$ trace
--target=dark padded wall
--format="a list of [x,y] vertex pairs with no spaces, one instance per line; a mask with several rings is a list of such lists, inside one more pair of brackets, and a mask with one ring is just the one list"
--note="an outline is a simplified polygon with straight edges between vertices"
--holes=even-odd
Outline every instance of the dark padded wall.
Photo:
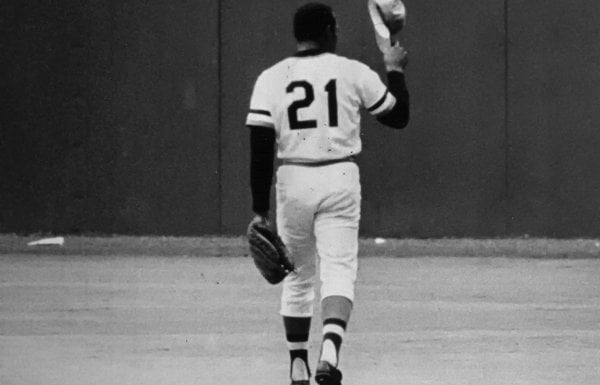
[[70,232],[194,234],[219,231],[218,192],[218,140],[217,1],[154,2],[136,1],[85,2],[65,0],[60,2],[32,1],[2,5],[2,127],[0,140],[2,169],[0,205],[0,231],[35,232]]
[[221,0],[221,13],[222,27],[221,31],[222,115],[222,197],[221,204],[223,232],[237,234],[242,233],[251,217],[251,209],[249,183],[249,153],[248,132],[244,125],[254,80],[262,70],[293,50],[294,46],[288,37],[290,12],[296,5],[288,2],[272,1],[243,2],[231,0]]
[[561,1],[511,1],[508,14],[510,39],[509,54],[509,168],[510,194],[512,199],[510,233],[563,237],[600,236],[600,3],[593,0],[582,0],[573,3]]
[[[295,8],[305,1],[242,1],[225,0],[150,2],[140,0],[85,2],[70,0],[57,2],[35,1],[0,3],[0,70],[0,232],[18,232],[172,234],[242,233],[251,215],[248,181],[248,135],[244,123],[253,83],[261,70],[295,51],[290,22]],[[413,237],[530,235],[567,237],[600,235],[600,130],[600,71],[600,5],[590,0],[569,4],[558,2],[406,0],[409,22],[402,39],[411,54],[407,75],[412,101],[412,117],[408,129],[398,132],[382,126],[366,114],[363,120],[364,151],[360,158],[363,186],[362,235]],[[340,22],[339,53],[363,61],[384,75],[364,0],[331,0]]]
[[121,155],[117,170],[126,197],[120,204],[120,213],[125,232],[180,234],[215,233],[219,231],[218,190],[219,171],[218,80],[218,2],[214,1],[145,2],[140,0],[119,5],[115,15],[118,27],[115,51],[116,97],[112,113],[117,113]]
[[[370,235],[427,237],[495,235],[504,232],[504,157],[503,148],[504,78],[503,45],[504,35],[502,2],[462,1],[407,1],[408,16],[403,41],[409,52],[409,65],[406,72],[408,86],[411,94],[411,120],[405,132],[399,133],[375,124],[369,118],[364,135],[365,149],[363,157],[363,232]],[[367,22],[364,33],[372,67],[381,68],[381,59],[372,42],[372,33]]]
[[[363,116],[364,151],[360,159],[363,187],[362,234],[389,236],[438,236],[493,235],[504,231],[504,155],[503,151],[504,71],[503,49],[504,33],[502,4],[492,5],[472,0],[448,3],[434,1],[408,2],[409,16],[404,42],[410,51],[411,59],[407,75],[413,106],[412,120],[405,132],[393,131],[380,125],[370,116]],[[248,184],[248,146],[247,133],[243,125],[254,80],[263,69],[294,51],[294,43],[291,27],[293,8],[288,2],[263,1],[248,3],[225,0],[222,19],[227,21],[223,30],[223,108],[227,113],[223,120],[224,156],[223,206],[225,231],[239,233],[247,223],[250,206]],[[339,53],[363,61],[385,76],[380,53],[376,47],[365,0],[331,1],[339,21]],[[248,22],[248,15],[254,16],[242,35],[235,26]]]

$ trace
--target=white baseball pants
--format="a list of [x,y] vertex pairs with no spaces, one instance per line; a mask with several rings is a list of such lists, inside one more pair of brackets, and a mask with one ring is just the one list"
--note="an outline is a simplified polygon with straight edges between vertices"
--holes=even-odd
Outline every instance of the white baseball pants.
[[360,215],[361,188],[358,166],[353,162],[342,162],[323,166],[281,165],[277,172],[276,192],[277,196],[277,222],[278,232],[289,249],[297,270],[287,276],[283,283],[280,314],[284,316],[297,317],[312,316],[315,288],[316,265],[318,260],[321,285],[320,290],[321,298],[332,296],[343,296],[353,301],[358,264],[358,234]]

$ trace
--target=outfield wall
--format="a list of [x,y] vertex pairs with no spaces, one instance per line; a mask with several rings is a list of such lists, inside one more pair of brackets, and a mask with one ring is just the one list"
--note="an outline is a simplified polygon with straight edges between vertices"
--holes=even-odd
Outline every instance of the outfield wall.
[[[211,233],[241,234],[251,214],[248,184],[248,137],[243,124],[254,79],[267,66],[294,51],[290,22],[294,7],[304,2],[211,0],[170,2],[116,1],[82,2],[67,0],[52,4],[40,0],[2,4],[3,86],[0,140],[0,232],[77,232],[190,235]],[[363,186],[363,235],[404,237],[487,236],[523,235],[561,237],[600,236],[600,107],[600,5],[592,0],[581,0],[575,5],[557,1],[406,1],[409,22],[402,40],[411,54],[407,75],[412,105],[410,126],[402,132],[388,130],[366,115],[363,128],[364,152],[360,158]],[[362,60],[384,74],[363,0],[332,0],[340,25],[339,53]]]

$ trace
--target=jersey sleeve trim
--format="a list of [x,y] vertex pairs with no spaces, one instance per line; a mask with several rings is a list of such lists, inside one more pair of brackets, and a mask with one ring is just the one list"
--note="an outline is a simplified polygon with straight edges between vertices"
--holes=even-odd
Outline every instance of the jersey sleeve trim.
[[367,109],[368,112],[374,115],[378,115],[384,112],[388,111],[393,107],[395,103],[395,99],[393,95],[386,88],[386,92],[384,94],[377,102]]
[[386,91],[382,97],[372,106],[368,108],[366,110],[370,112],[375,110],[383,104],[389,92],[387,89]]
[[246,120],[246,125],[251,126],[259,126],[271,128],[274,128],[274,124],[273,120],[269,111],[265,110],[250,109],[249,113]]
[[249,113],[253,113],[262,115],[271,116],[270,112],[266,110],[252,109],[250,109]]

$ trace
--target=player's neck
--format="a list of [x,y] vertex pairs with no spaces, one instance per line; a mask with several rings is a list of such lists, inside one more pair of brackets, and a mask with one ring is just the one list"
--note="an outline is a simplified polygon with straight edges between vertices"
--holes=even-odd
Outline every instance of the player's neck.
[[323,41],[303,41],[297,43],[297,52],[310,51],[319,51],[333,53],[335,52],[335,42],[325,40]]
[[297,52],[300,52],[310,50],[318,50],[322,49],[320,45],[316,42],[312,41],[305,41],[303,42],[298,42],[297,45]]

